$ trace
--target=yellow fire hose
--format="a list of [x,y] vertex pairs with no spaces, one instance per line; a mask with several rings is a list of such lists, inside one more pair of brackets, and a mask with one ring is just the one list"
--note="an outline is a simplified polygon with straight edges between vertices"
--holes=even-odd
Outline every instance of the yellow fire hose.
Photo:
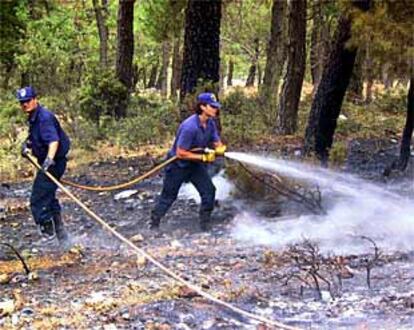
[[[107,191],[111,191],[125,188],[134,184],[138,183],[152,175],[166,166],[179,158],[177,156],[173,156],[162,163],[156,166],[148,172],[142,175],[127,182],[119,184],[108,186],[91,186],[79,184],[68,180],[60,179],[60,182],[69,186],[85,190],[92,191],[100,192]],[[195,152],[204,150],[203,148],[194,148],[190,151]]]
[[110,186],[92,186],[82,185],[74,182],[61,179],[60,182],[67,185],[85,190],[92,191],[97,191],[101,192],[106,191],[111,191],[125,188],[132,185],[140,182],[148,177],[152,175],[177,159],[177,156],[173,156],[175,157],[170,158],[164,162],[156,166],[148,172],[136,178],[124,183]]
[[[206,299],[231,310],[239,314],[262,323],[273,326],[277,328],[291,330],[296,330],[298,328],[287,325],[246,311],[221,300],[206,292],[201,288],[185,280],[162,264],[150,255],[144,250],[138,247],[128,239],[108,225],[105,221],[91,210],[75,196],[52,175],[48,171],[44,171],[45,175],[53,182],[68,196],[80,206],[83,210],[106,230],[116,237],[121,241],[127,245],[133,250],[147,259],[153,264],[169,276],[176,280],[178,282],[186,286]],[[37,169],[43,171],[41,167],[33,156],[27,153],[26,157]]]

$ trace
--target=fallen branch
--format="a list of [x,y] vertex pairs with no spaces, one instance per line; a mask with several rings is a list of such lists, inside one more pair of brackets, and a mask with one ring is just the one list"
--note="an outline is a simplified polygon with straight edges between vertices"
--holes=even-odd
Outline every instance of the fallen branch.
[[24,259],[21,255],[11,244],[7,243],[0,243],[1,244],[8,247],[9,248],[13,251],[19,260],[20,260],[27,275],[29,275],[31,272],[29,268],[24,260]]
[[274,179],[273,184],[268,182],[263,178],[256,174],[251,170],[247,168],[244,164],[240,163],[241,168],[247,172],[251,177],[260,182],[267,187],[275,191],[281,195],[292,200],[297,203],[303,205],[310,211],[315,214],[325,214],[326,212],[323,208],[321,202],[321,193],[317,187],[316,192],[305,191],[305,193],[301,194],[296,190],[292,189],[285,185],[279,176],[273,175],[269,175],[269,177]]

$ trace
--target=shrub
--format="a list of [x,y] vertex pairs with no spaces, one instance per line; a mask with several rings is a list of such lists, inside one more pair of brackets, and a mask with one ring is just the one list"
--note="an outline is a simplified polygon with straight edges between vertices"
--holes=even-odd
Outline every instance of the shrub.
[[389,113],[401,113],[406,111],[407,93],[406,89],[389,89],[379,96],[374,102],[376,106],[380,112]]
[[251,142],[265,133],[269,127],[267,127],[260,112],[258,100],[254,97],[249,97],[244,93],[242,89],[235,89],[235,91],[229,94],[223,101],[223,109],[221,118],[224,134],[227,139],[234,142]]
[[347,146],[345,141],[339,141],[335,143],[334,143],[330,151],[330,160],[332,164],[339,165],[343,164],[347,157]]
[[127,93],[126,88],[115,76],[113,72],[105,71],[100,71],[92,73],[88,76],[84,85],[80,90],[80,105],[81,115],[93,122],[99,127],[100,123],[101,117],[107,115],[114,117],[117,117],[116,110],[118,105],[126,101],[126,97]]

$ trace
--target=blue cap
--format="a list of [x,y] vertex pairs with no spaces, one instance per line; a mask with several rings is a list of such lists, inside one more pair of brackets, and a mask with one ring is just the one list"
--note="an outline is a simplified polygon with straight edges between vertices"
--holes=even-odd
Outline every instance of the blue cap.
[[17,90],[16,95],[16,97],[19,102],[23,102],[28,101],[36,97],[36,92],[33,87],[30,86],[26,86]]
[[198,95],[197,100],[198,102],[208,104],[212,106],[212,107],[219,108],[221,107],[221,104],[218,102],[216,97],[214,93],[205,92],[207,93],[202,93]]

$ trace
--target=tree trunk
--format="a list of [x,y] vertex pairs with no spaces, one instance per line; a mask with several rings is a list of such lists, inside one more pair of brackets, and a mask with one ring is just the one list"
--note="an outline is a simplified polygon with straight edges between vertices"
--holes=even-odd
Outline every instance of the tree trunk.
[[127,107],[129,99],[129,93],[132,86],[132,82],[133,72],[132,63],[134,51],[133,16],[134,18],[134,4],[135,0],[119,0],[118,16],[117,21],[117,45],[116,68],[116,75],[121,83],[125,86],[125,91],[120,95],[117,103],[115,106],[115,117],[120,118],[126,116]]
[[288,30],[288,36],[289,44],[287,56],[287,69],[282,89],[279,108],[276,125],[276,132],[283,135],[291,134],[295,133],[297,126],[298,110],[306,64],[306,0],[297,0],[290,3]]
[[257,67],[259,56],[259,40],[260,39],[256,38],[254,40],[254,50],[255,48],[254,54],[254,58],[253,56],[251,65],[249,69],[248,77],[247,77],[245,86],[247,87],[254,86],[254,84],[256,76]]
[[232,86],[233,84],[232,79],[233,81],[234,64],[234,63],[230,58],[228,65],[227,81],[226,83],[227,87]]
[[373,62],[371,58],[370,50],[370,46],[369,43],[366,47],[365,66],[365,74],[367,81],[365,96],[365,101],[366,105],[371,103],[373,99],[373,95],[372,88],[374,83],[373,70]]
[[47,16],[50,16],[50,8],[49,4],[47,0],[44,0],[43,2],[44,6]]
[[400,152],[399,165],[399,170],[404,171],[407,167],[410,156],[410,149],[414,126],[414,75],[411,73],[410,85],[407,97],[407,110],[405,127],[404,127],[401,144]]
[[142,82],[142,85],[145,89],[147,85],[147,72],[145,67],[142,67],[138,69],[137,78],[136,77],[138,85]]
[[262,84],[263,82],[263,70],[261,66],[259,61],[258,60],[257,69],[257,82],[259,89]]
[[382,77],[382,81],[384,85],[384,88],[387,92],[392,86],[391,70],[390,65],[389,63],[385,63],[382,68],[382,73],[381,71]]
[[157,63],[151,66],[150,75],[148,82],[149,83],[145,86],[148,88],[155,88],[156,86],[158,70],[159,64],[157,60]]
[[171,94],[170,96],[172,100],[176,100],[177,98],[177,92],[179,88],[181,73],[181,54],[180,50],[181,46],[181,34],[179,34],[175,37],[173,47],[172,72],[171,81]]
[[[222,0],[201,1],[195,0],[189,0],[186,11],[185,30],[183,59],[181,80],[180,99],[182,103],[186,95],[193,92],[198,83],[204,84],[209,83],[219,83],[220,46],[220,30],[221,10]],[[185,117],[188,113],[182,108],[181,116]]]
[[266,110],[274,114],[270,120],[275,120],[275,115],[277,112],[277,99],[279,92],[279,82],[281,78],[285,58],[284,53],[283,23],[284,19],[284,14],[287,6],[286,4],[286,0],[273,0],[270,37],[267,47],[267,53],[263,84],[261,85],[260,94],[261,102]]
[[162,44],[162,63],[161,68],[158,79],[156,88],[161,91],[161,95],[163,98],[167,98],[168,94],[168,71],[170,60],[170,44],[168,40],[164,40]]
[[[305,141],[304,150],[306,154],[314,150],[316,154],[321,160],[323,165],[327,165],[329,150],[332,144],[337,122],[344,96],[350,80],[355,60],[357,49],[347,47],[347,43],[351,36],[351,17],[344,15],[340,17],[335,35],[333,41],[330,54],[324,68],[322,77],[312,104],[305,135]],[[365,11],[369,9],[370,4],[370,0],[353,1],[354,5]]]
[[108,64],[108,28],[106,23],[106,19],[108,14],[108,7],[107,0],[102,0],[100,7],[98,4],[98,0],[93,0],[93,6],[95,13],[100,43],[99,47],[100,51],[100,64],[104,67],[102,68],[107,68]]
[[363,75],[363,68],[365,53],[361,47],[358,51],[355,62],[350,81],[347,96],[349,100],[355,103],[361,103],[363,100],[363,87],[364,89],[363,82],[364,82]]
[[36,7],[36,0],[29,0],[28,3],[29,15],[31,19],[36,20],[40,18],[41,18],[40,12],[39,11]]
[[312,7],[313,9],[313,14],[310,51],[310,56],[311,74],[313,86],[313,91],[316,92],[319,83],[322,75],[322,73],[327,56],[329,53],[329,38],[330,34],[329,27],[326,17],[322,11],[323,0],[315,0]]
[[310,66],[312,82],[314,86],[315,86],[320,77],[320,69],[319,65],[320,58],[320,54],[318,53],[320,41],[320,32],[322,24],[321,4],[319,0],[315,0],[312,9],[312,16],[313,14],[312,21],[311,35],[310,56]]
[[227,68],[227,63],[225,61],[221,61],[220,64],[220,74],[219,85],[219,89],[222,93],[224,91],[225,83],[225,79]]

